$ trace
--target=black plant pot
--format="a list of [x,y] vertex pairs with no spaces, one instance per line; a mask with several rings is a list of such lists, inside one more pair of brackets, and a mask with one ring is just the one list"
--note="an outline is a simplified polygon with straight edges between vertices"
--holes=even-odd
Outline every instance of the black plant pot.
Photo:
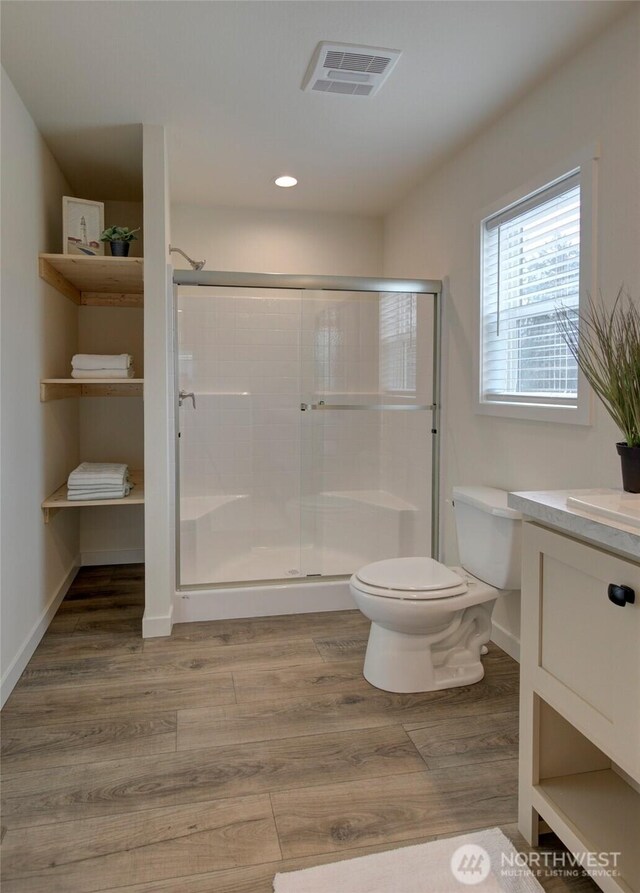
[[621,458],[621,464],[623,487],[624,491],[635,493],[640,493],[640,446],[630,447],[625,443],[616,443],[617,451]]
[[129,253],[130,246],[130,242],[119,240],[121,241],[113,241],[109,242],[111,250],[111,255],[115,257],[128,257]]

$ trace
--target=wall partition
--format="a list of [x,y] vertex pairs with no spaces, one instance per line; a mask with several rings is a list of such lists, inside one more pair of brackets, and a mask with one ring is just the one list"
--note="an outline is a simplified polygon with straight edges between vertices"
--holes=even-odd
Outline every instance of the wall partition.
[[181,588],[347,576],[364,564],[384,558],[438,552],[438,464],[440,283],[211,273],[175,271],[178,492],[178,584]]

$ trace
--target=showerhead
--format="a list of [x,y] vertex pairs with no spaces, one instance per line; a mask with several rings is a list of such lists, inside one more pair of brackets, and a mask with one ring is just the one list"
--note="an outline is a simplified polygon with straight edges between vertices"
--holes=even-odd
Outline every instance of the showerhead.
[[171,253],[176,252],[182,255],[188,262],[194,271],[202,270],[205,265],[206,260],[199,261],[195,261],[179,248],[169,245],[169,252]]

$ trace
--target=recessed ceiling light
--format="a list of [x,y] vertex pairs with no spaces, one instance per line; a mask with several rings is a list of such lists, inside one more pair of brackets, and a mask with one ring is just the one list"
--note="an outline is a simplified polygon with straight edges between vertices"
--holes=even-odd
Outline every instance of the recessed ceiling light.
[[296,185],[298,181],[295,177],[289,176],[281,176],[275,179],[275,184],[280,187],[285,188],[292,187]]

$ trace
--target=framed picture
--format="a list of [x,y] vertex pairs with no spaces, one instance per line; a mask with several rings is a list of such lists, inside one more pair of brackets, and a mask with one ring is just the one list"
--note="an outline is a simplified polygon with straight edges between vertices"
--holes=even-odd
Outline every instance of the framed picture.
[[63,254],[98,255],[104,255],[104,243],[100,242],[100,236],[104,229],[104,203],[63,196],[62,200],[63,214]]

